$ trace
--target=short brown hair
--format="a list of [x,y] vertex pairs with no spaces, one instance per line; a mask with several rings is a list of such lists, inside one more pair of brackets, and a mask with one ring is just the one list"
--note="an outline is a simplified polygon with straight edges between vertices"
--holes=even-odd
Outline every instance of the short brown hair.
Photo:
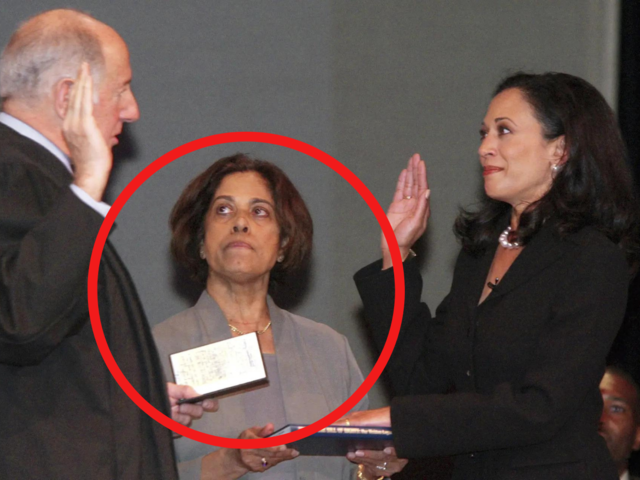
[[283,249],[284,261],[275,264],[270,277],[277,280],[282,276],[299,268],[308,260],[312,248],[313,226],[310,214],[299,192],[284,172],[275,165],[265,160],[255,159],[241,153],[218,160],[206,170],[191,181],[180,196],[171,213],[169,222],[172,233],[171,250],[174,257],[191,275],[199,283],[206,284],[209,269],[206,261],[200,258],[200,247],[204,237],[205,219],[215,193],[223,179],[228,175],[241,172],[256,172],[265,180],[274,200],[276,217],[280,230],[280,239],[288,239]]

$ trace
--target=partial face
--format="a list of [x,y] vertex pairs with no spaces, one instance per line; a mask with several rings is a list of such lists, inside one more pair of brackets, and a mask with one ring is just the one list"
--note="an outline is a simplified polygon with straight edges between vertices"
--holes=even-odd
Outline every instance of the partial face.
[[102,40],[103,52],[105,59],[105,73],[99,85],[94,86],[98,94],[98,103],[94,105],[93,110],[96,121],[108,145],[112,147],[118,143],[117,135],[121,133],[124,122],[135,122],[139,117],[138,106],[130,86],[132,75],[128,50],[123,40],[113,32],[104,36]]
[[269,273],[275,264],[281,250],[280,241],[280,229],[276,218],[274,201],[265,180],[257,172],[242,172],[228,175],[223,179],[215,193],[205,220],[204,250],[209,268],[209,280],[213,276],[239,283],[250,282],[260,279],[268,279]]
[[624,379],[616,375],[606,373],[601,382],[600,389],[603,398],[604,406],[599,425],[599,433],[605,440],[615,463],[625,465],[632,451],[640,448],[640,425],[636,424],[633,408],[637,401],[636,392],[632,386]]
[[485,192],[490,198],[511,204],[516,210],[521,211],[529,204],[539,199],[550,189],[552,182],[552,165],[559,163],[561,156],[558,149],[560,138],[549,142],[544,138],[542,126],[535,117],[533,109],[518,89],[508,89],[495,96],[490,105],[481,127],[481,144],[479,150],[479,155],[483,170]]

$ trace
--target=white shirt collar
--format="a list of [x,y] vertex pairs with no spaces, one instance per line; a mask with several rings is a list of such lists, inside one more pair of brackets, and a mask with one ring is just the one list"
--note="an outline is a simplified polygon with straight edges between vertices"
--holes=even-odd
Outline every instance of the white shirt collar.
[[630,475],[628,470],[627,470],[620,476],[620,480],[630,480]]
[[4,112],[0,112],[0,122],[16,131],[18,133],[30,139],[39,144],[46,149],[62,162],[69,172],[73,174],[69,158],[52,142],[39,132],[32,127],[18,119]]

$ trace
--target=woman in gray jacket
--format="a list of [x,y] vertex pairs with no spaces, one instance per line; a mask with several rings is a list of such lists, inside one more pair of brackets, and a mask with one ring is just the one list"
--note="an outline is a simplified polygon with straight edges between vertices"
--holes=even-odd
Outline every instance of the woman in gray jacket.
[[[325,325],[297,316],[277,307],[267,292],[274,277],[285,275],[304,264],[311,250],[313,228],[310,215],[300,195],[286,175],[273,164],[239,154],[218,160],[188,185],[175,206],[170,219],[173,255],[206,287],[196,305],[158,325],[153,331],[168,377],[172,376],[168,356],[173,353],[252,332],[257,332],[269,380],[268,386],[221,397],[219,412],[194,422],[193,428],[222,437],[258,438],[268,436],[277,427],[290,423],[311,424],[331,412],[351,396],[364,380],[346,338]],[[218,448],[181,437],[175,443],[181,479],[229,479],[258,477],[264,479],[318,479],[379,478],[379,471],[369,467],[357,469],[344,457],[297,457],[299,453],[284,446],[260,449],[238,449]],[[390,473],[404,465],[403,461],[394,461],[387,462]],[[366,409],[368,402],[365,396],[355,409]]]

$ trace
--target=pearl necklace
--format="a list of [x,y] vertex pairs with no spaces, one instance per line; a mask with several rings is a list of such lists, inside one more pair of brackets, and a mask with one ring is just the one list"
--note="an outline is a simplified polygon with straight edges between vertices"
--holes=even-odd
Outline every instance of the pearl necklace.
[[[261,330],[254,332],[258,334],[256,335],[261,335],[265,333],[271,326],[272,322],[270,320],[269,322],[265,328]],[[245,332],[243,332],[239,329],[228,323],[229,326],[232,331],[241,335],[245,335]],[[250,333],[254,333],[252,332],[247,332]]]
[[509,242],[508,239],[509,234],[512,230],[510,226],[509,226],[500,234],[499,239],[499,244],[506,249],[512,249],[519,248],[521,245],[517,242]]

